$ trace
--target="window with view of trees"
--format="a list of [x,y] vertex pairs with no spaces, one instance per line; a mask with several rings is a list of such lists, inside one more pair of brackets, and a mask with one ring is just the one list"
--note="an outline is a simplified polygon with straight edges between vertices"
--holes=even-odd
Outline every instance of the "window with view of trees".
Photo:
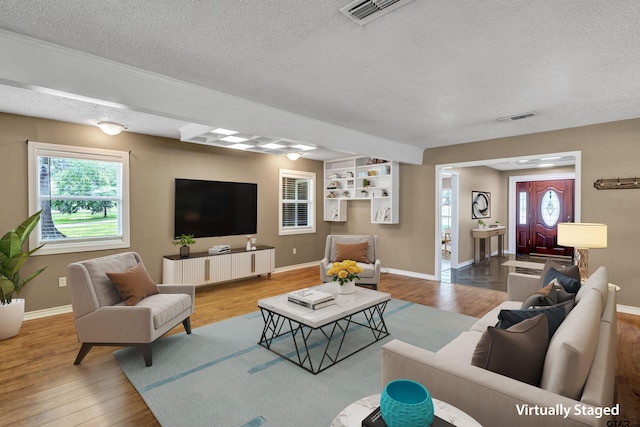
[[314,213],[315,185],[315,173],[311,172],[280,170],[280,213],[279,230],[280,234],[291,234],[312,233],[316,231],[313,211]]
[[128,187],[128,153],[114,151],[29,142],[30,211],[42,210],[41,219],[37,232],[31,235],[31,245],[46,244],[37,254],[72,252],[90,250],[124,248],[129,246]]

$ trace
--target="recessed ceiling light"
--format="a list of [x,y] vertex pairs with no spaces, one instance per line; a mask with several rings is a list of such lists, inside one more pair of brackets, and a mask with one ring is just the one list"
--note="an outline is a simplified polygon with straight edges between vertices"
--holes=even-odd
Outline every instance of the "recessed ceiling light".
[[213,133],[225,135],[233,135],[239,132],[236,131],[222,128],[218,128],[211,131],[211,133]]
[[537,167],[539,168],[552,167],[555,165],[552,163],[542,163],[544,164],[539,164]]
[[267,144],[261,145],[261,147],[269,149],[277,149],[284,148],[285,146],[285,145],[274,143],[269,143]]
[[237,143],[226,147],[229,148],[241,150],[245,150],[252,147],[251,145],[245,144]]
[[317,148],[315,147],[302,144],[298,144],[293,146],[294,148],[302,150],[311,150]]
[[223,141],[234,143],[240,143],[248,140],[248,138],[245,138],[233,136],[227,136],[225,137],[220,139]]
[[516,162],[520,163],[526,163],[530,161],[529,159],[521,159]]

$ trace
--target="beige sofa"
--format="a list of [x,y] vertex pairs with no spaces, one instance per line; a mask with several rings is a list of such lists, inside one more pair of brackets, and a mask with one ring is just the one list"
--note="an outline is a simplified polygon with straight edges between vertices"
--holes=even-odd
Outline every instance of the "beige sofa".
[[[466,412],[484,426],[606,426],[611,417],[602,411],[616,410],[614,403],[614,388],[616,365],[616,290],[609,285],[606,267],[600,267],[581,287],[576,296],[576,305],[562,322],[550,341],[545,358],[540,388],[472,365],[471,360],[476,344],[487,327],[496,325],[500,309],[519,309],[527,296],[541,288],[539,276],[510,273],[508,280],[507,301],[501,304],[436,353],[394,339],[382,348],[382,385],[401,377],[421,382],[434,397],[450,403]],[[561,411],[563,415],[552,415]]]

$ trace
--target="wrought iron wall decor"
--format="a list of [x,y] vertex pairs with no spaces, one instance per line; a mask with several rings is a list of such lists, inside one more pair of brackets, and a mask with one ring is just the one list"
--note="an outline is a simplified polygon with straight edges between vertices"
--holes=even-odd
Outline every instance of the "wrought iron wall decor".
[[636,177],[631,178],[619,178],[603,179],[599,179],[594,182],[594,187],[598,190],[626,189],[635,189],[640,188],[640,180]]

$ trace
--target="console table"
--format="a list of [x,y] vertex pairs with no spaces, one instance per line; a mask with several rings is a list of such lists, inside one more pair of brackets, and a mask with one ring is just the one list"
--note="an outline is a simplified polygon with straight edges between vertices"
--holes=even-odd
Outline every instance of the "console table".
[[163,256],[163,282],[166,283],[203,285],[210,284],[266,274],[270,278],[272,273],[275,269],[275,248],[270,246],[257,246],[256,250],[248,251],[243,248],[236,248],[224,253],[211,254],[207,252],[193,253],[188,257],[182,258],[178,255]]
[[498,236],[498,256],[503,256],[504,236],[506,233],[506,226],[499,226],[497,227],[493,227],[481,229],[479,228],[471,229],[474,240],[474,263],[479,264],[485,260],[489,260],[491,255],[491,237]]

